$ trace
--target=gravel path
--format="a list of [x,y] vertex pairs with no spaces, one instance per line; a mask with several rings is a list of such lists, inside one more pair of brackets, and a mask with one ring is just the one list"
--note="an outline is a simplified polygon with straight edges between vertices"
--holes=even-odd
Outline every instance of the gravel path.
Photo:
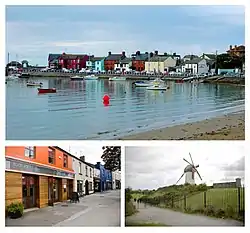
[[194,215],[179,212],[168,209],[159,208],[150,206],[146,206],[146,208],[144,204],[137,205],[139,204],[134,203],[134,204],[137,208],[139,212],[136,214],[132,216],[126,217],[126,222],[135,222],[139,223],[144,222],[148,222],[159,223],[170,226],[243,226],[245,225],[241,222],[235,220],[227,219],[219,219],[206,216]]

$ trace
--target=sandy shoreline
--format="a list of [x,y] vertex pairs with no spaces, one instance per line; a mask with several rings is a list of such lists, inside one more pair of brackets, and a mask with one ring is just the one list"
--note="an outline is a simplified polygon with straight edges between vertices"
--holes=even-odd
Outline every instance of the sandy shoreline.
[[123,137],[118,139],[123,140],[245,140],[245,112],[242,113],[225,115],[223,116],[191,123],[164,128],[136,134]]

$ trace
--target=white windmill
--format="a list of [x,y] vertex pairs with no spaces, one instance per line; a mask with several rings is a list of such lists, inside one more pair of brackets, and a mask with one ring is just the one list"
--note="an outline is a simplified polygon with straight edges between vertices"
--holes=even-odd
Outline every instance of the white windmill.
[[195,184],[195,174],[196,172],[201,180],[202,180],[202,179],[197,169],[200,166],[198,165],[195,166],[193,161],[192,158],[191,154],[189,153],[191,160],[192,164],[189,162],[184,158],[183,159],[184,161],[188,163],[188,165],[184,168],[184,172],[183,173],[179,179],[176,183],[177,184],[181,179],[184,175],[185,173],[185,184]]

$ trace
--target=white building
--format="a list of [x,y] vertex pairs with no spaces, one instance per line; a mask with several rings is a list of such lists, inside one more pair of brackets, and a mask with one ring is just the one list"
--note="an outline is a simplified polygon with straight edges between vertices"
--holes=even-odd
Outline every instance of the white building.
[[112,189],[121,189],[121,172],[119,171],[116,171],[112,172]]
[[185,62],[183,66],[182,64],[182,72],[186,72],[188,73],[195,74],[208,73],[209,69],[209,67],[207,63],[206,59],[196,58]]
[[124,72],[122,71],[129,71],[131,69],[132,65],[132,59],[130,58],[125,58],[120,60],[114,64],[114,70],[118,71],[117,70]]
[[81,194],[88,195],[93,193],[94,191],[94,169],[89,165],[85,162],[85,156],[80,156],[82,157],[78,158],[74,156],[73,159],[73,168],[75,172],[75,176],[74,180],[73,191]]

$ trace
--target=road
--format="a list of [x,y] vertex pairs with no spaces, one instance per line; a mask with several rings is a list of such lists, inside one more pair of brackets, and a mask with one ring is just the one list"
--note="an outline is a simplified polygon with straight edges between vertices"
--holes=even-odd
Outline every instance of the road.
[[139,212],[137,214],[127,217],[126,216],[126,221],[131,222],[139,223],[148,222],[159,223],[170,226],[243,226],[243,223],[235,220],[225,219],[219,219],[206,216],[196,215],[183,213],[175,211],[168,209],[159,208],[150,206],[146,206],[142,203],[139,205],[135,203],[134,204]]
[[21,218],[15,219],[5,218],[5,226],[70,226],[120,226],[120,190],[113,190],[108,192],[100,193],[96,193],[80,198],[80,203],[60,203],[51,208],[51,206],[31,211],[24,214]]
[[110,192],[102,194],[94,194],[86,197],[82,200],[88,207],[84,210],[78,213],[63,221],[58,223],[53,226],[120,226],[120,190],[115,190]]

